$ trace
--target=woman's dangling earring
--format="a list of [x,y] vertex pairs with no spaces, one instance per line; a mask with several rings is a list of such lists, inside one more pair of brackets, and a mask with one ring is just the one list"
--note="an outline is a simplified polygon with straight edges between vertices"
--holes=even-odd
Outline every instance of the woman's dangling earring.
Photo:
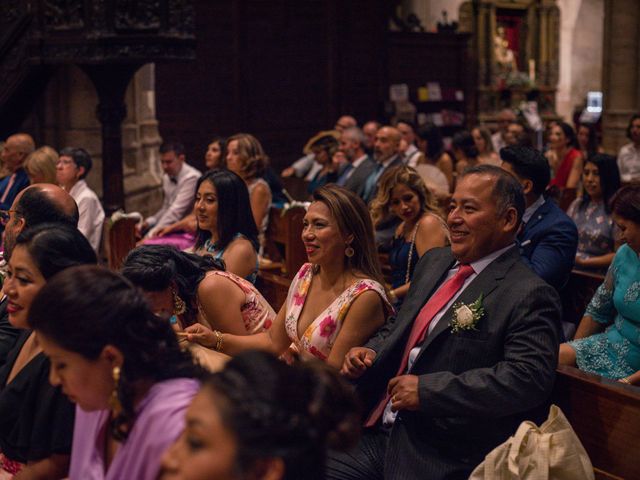
[[173,296],[173,302],[174,312],[172,312],[176,315],[181,315],[185,313],[186,311],[186,305],[184,301],[172,287],[171,291]]
[[111,410],[116,417],[122,410],[122,405],[119,399],[118,392],[121,371],[119,366],[114,366],[112,370],[112,376],[114,384],[114,388],[112,390],[109,402]]
[[348,244],[345,250],[345,255],[349,258],[354,257],[352,256],[356,253],[355,252],[353,248],[350,244]]

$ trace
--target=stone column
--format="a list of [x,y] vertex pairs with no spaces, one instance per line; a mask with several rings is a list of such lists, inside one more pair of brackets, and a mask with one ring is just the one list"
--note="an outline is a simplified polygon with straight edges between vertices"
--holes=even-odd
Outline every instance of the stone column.
[[630,116],[640,111],[640,11],[637,0],[605,0],[603,78],[604,107],[603,120],[603,146],[608,153],[617,153],[620,147],[629,141],[626,137],[626,129]]

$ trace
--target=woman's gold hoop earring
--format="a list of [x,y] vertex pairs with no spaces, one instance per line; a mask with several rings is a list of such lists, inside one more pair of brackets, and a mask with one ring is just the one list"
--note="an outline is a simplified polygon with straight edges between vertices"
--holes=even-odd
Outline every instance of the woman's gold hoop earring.
[[345,250],[345,255],[349,258],[353,257],[353,256],[355,253],[355,251],[351,245],[348,245]]

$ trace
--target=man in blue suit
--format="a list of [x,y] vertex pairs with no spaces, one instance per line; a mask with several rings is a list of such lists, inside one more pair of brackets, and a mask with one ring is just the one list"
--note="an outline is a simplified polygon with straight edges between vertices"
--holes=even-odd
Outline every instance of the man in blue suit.
[[523,186],[526,202],[526,208],[523,218],[523,224],[517,237],[523,261],[538,275],[557,290],[560,290],[567,281],[574,264],[578,240],[577,228],[574,223],[553,201],[544,199],[543,194],[550,180],[550,169],[547,159],[538,151],[530,147],[510,146],[500,150],[502,168],[515,176]]

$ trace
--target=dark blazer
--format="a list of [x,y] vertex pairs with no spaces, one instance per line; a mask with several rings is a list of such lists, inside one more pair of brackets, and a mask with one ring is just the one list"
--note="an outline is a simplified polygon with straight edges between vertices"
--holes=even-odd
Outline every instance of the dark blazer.
[[[520,422],[525,419],[540,421],[554,382],[558,351],[558,327],[561,313],[558,294],[521,262],[518,250],[514,247],[487,266],[466,288],[456,302],[470,304],[482,295],[485,313],[473,330],[451,333],[450,324],[454,308],[448,310],[426,339],[410,373],[419,376],[420,411],[400,411],[391,430],[385,460],[384,479],[424,479],[467,478],[473,468],[480,463],[488,452],[514,434]],[[449,247],[432,249],[424,255],[417,264],[409,292],[396,318],[392,318],[365,346],[378,352],[374,362],[357,383],[357,391],[361,393],[369,411],[378,403],[385,391],[389,380],[395,376],[415,317],[455,263]]]
[[345,181],[344,187],[356,194],[362,198],[364,193],[365,184],[367,179],[376,169],[376,162],[370,157],[369,156],[359,165],[354,169],[352,175]]
[[544,280],[559,291],[567,281],[574,264],[578,241],[578,233],[575,223],[552,200],[547,200],[533,214],[518,236],[518,241],[520,245],[521,254],[525,263]]
[[[376,197],[379,180],[379,176],[375,186],[370,192],[366,192],[366,187],[362,198],[367,204]],[[398,154],[395,157],[385,169],[385,171],[391,168],[402,165],[404,164],[404,160],[403,156]],[[369,176],[376,175],[378,173],[375,169]],[[365,187],[367,183],[365,180]],[[385,172],[383,171],[380,176]]]
[[8,322],[7,302],[8,303],[6,296],[0,302],[0,368],[6,361],[8,354],[13,348],[21,331],[15,328]]

